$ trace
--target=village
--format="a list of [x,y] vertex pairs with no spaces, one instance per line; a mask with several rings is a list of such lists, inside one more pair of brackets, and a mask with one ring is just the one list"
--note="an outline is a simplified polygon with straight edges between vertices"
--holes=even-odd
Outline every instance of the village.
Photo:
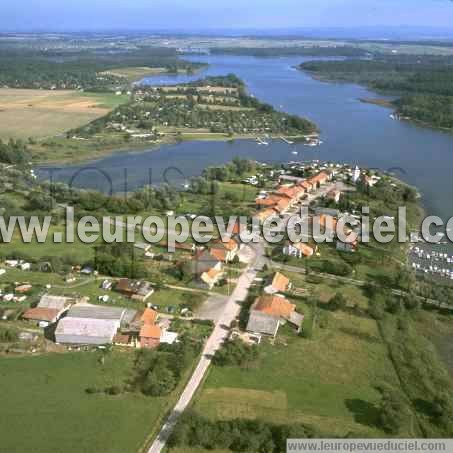
[[[242,243],[240,237],[242,226],[237,222],[228,241],[224,242],[219,238],[206,246],[180,243],[178,247],[183,253],[174,264],[191,277],[193,284],[192,290],[209,296],[194,313],[189,307],[171,305],[164,308],[153,302],[153,295],[158,285],[147,281],[103,276],[90,266],[78,266],[64,278],[68,287],[84,280],[97,283],[100,294],[95,301],[74,292],[72,296],[52,295],[52,285],[48,283],[40,294],[33,294],[33,284],[27,281],[27,272],[31,271],[31,263],[18,259],[7,259],[0,271],[0,289],[2,320],[14,327],[14,319],[22,326],[38,326],[47,340],[69,348],[114,346],[138,348],[155,348],[162,344],[171,344],[178,341],[178,332],[172,331],[172,321],[176,318],[210,320],[213,324],[222,322],[222,308],[239,275],[253,265],[255,253],[251,246]],[[262,223],[274,215],[286,220],[304,206],[311,210],[305,221],[317,222],[335,238],[335,225],[342,214],[337,207],[343,194],[354,189],[359,180],[370,186],[378,183],[380,176],[370,176],[356,168],[335,164],[323,164],[313,162],[305,165],[290,163],[285,170],[267,170],[269,190],[257,190],[255,217]],[[251,306],[245,331],[232,330],[231,335],[252,343],[259,343],[263,337],[275,338],[280,324],[290,323],[298,333],[302,332],[304,314],[297,312],[295,304],[290,299],[294,291],[288,278],[280,271],[267,277],[262,293]],[[262,261],[272,269],[272,254],[278,253],[294,260],[308,260],[321,254],[312,237],[306,237],[303,242],[293,243],[289,240],[267,249]],[[346,243],[335,239],[336,249],[343,252],[355,252],[358,246],[358,234],[354,232],[354,239]],[[137,242],[134,248],[148,260],[154,259],[157,253],[151,244]],[[16,275],[19,270],[22,281],[7,285],[1,284],[13,269]],[[131,302],[124,307],[109,305],[114,293]],[[221,283],[226,281],[229,293],[214,295]],[[305,166],[313,175],[305,178],[296,176]],[[256,176],[252,175],[242,182],[253,186]],[[226,270],[234,264],[236,270],[232,275]],[[253,285],[261,284],[263,278],[259,276]],[[37,352],[36,347],[22,349]]]

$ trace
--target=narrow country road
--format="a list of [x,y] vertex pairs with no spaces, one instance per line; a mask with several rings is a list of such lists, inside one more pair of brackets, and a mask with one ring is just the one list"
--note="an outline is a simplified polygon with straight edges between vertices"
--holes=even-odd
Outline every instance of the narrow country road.
[[165,446],[172,431],[180,416],[189,404],[202,381],[212,361],[212,357],[229,335],[229,326],[233,320],[237,317],[240,311],[240,302],[244,301],[247,297],[249,289],[257,275],[257,269],[263,268],[264,245],[260,243],[253,246],[255,256],[252,264],[246,268],[239,278],[236,286],[233,292],[226,302],[225,308],[211,335],[206,343],[200,360],[195,370],[171,413],[164,424],[161,430],[149,449],[147,453],[160,453]]

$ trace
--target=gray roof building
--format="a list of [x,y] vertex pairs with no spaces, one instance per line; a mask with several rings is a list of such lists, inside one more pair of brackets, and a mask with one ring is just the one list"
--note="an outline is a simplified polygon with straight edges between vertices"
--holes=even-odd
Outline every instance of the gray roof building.
[[249,332],[256,334],[261,334],[268,335],[274,337],[276,336],[280,323],[279,318],[268,314],[253,310],[250,313],[249,320],[246,329]]
[[340,212],[338,209],[322,207],[315,207],[314,209],[314,213],[317,215],[328,215],[334,217],[338,217],[340,216]]
[[98,319],[101,320],[116,320],[121,322],[126,312],[126,308],[118,307],[107,307],[88,304],[79,304],[71,307],[68,313],[67,317],[74,318]]
[[73,298],[59,296],[55,296],[46,294],[41,297],[40,301],[36,307],[43,308],[54,309],[59,310],[63,310],[69,305],[74,302]]
[[298,330],[299,332],[302,327],[304,316],[301,314],[294,311],[290,315],[288,319],[287,317],[288,322],[289,322],[295,326]]
[[120,320],[104,319],[76,318],[68,317],[60,320],[55,332],[55,339],[57,343],[68,344],[98,345],[111,344],[120,324]]

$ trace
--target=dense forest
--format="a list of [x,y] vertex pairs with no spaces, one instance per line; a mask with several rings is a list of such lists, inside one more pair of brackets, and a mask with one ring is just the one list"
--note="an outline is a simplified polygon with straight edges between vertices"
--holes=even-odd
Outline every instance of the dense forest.
[[112,52],[91,50],[75,51],[46,51],[42,50],[38,51],[4,48],[0,47],[0,86],[6,86],[12,88],[70,89],[83,89],[87,91],[111,91],[123,85],[125,81],[120,77],[105,72],[118,67],[151,67],[166,68],[170,73],[180,69],[195,70],[202,65],[188,62],[179,59],[174,49],[160,48],[150,48],[127,51],[120,51]]
[[215,55],[229,55],[248,56],[265,57],[288,56],[309,56],[332,57],[338,56],[349,57],[363,57],[370,54],[365,50],[358,47],[344,45],[340,45],[336,46],[302,46],[280,47],[223,47],[211,48],[210,52]]
[[375,90],[398,94],[402,96],[394,102],[398,115],[424,123],[431,126],[449,129],[453,128],[453,57],[401,55],[381,57],[371,60],[317,61],[303,63],[300,68],[321,77],[329,80],[352,81],[356,83],[365,84]]

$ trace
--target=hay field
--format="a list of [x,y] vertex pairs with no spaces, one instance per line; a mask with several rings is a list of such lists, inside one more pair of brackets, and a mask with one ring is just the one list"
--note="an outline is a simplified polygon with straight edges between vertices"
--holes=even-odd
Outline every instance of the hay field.
[[44,90],[0,88],[0,139],[18,138],[25,139],[29,137],[40,138],[58,135],[73,128],[81,126],[95,119],[105,115],[116,106],[125,101],[128,97],[111,94],[85,93],[67,90]]

